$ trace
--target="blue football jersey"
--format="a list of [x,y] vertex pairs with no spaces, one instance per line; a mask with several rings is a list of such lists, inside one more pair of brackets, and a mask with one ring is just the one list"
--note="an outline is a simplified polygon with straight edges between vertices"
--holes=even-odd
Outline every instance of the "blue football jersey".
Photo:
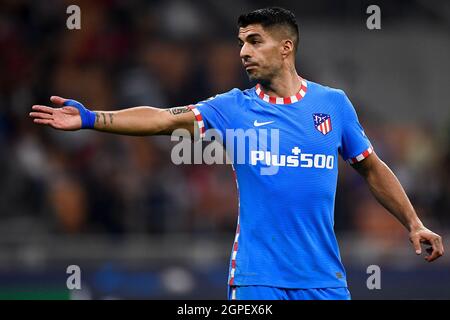
[[[236,176],[239,199],[239,209],[236,234],[231,253],[228,285],[263,285],[284,288],[316,288],[347,287],[346,277],[334,231],[334,206],[338,175],[338,154],[345,160],[352,163],[362,160],[372,154],[372,147],[359,122],[354,108],[344,92],[302,79],[302,86],[297,95],[286,98],[270,97],[262,91],[259,85],[244,91],[234,89],[192,106],[202,135],[214,128],[222,137],[222,142],[233,165]],[[242,151],[239,146],[243,140],[246,144]]]

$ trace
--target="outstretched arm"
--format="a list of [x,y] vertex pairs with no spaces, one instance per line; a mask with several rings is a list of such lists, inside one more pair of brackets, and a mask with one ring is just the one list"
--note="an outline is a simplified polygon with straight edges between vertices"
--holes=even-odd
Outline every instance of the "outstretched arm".
[[431,248],[427,249],[429,255],[424,258],[429,262],[438,258],[444,254],[444,250],[441,237],[428,229],[424,226],[418,217],[405,192],[395,175],[383,161],[379,159],[377,155],[374,153],[362,161],[354,164],[353,168],[357,170],[366,180],[372,193],[381,205],[382,205],[402,223],[409,231],[410,240],[415,248],[416,254],[422,254],[421,243],[431,245]]
[[137,107],[108,112],[104,111],[90,111],[76,101],[70,100],[61,97],[53,96],[49,99],[58,107],[54,108],[48,106],[38,105],[34,105],[30,114],[35,123],[51,126],[56,129],[70,131],[77,130],[83,128],[91,128],[100,131],[126,135],[134,135],[138,136],[147,135],[159,135],[170,134],[176,129],[187,129],[193,137],[195,126],[195,116],[189,107],[177,107],[169,109],[162,109],[150,107]]

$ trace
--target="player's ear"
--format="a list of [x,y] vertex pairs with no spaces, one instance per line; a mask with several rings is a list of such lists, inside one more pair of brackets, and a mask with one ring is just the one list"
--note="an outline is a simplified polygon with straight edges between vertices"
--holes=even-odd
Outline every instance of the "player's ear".
[[281,53],[284,58],[294,53],[294,44],[292,40],[288,39],[285,39],[281,41],[281,48],[280,46]]

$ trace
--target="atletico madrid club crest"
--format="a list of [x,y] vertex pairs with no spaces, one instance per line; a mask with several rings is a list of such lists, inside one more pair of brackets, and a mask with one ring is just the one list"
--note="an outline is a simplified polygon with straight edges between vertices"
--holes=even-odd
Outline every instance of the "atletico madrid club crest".
[[330,115],[321,113],[314,113],[313,116],[314,124],[315,128],[319,131],[324,135],[328,134],[332,129],[331,119]]

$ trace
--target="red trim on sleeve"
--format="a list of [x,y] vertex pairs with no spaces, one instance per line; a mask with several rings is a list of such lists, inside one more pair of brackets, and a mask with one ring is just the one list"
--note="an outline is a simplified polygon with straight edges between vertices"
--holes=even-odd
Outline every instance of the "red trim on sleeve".
[[205,135],[205,128],[202,116],[200,112],[194,105],[190,105],[189,107],[193,112],[195,116],[195,118],[197,122],[200,134],[200,138],[203,138]]
[[353,164],[361,161],[365,159],[371,154],[373,153],[373,148],[371,145],[369,148],[364,151],[360,154],[355,157],[348,159],[348,162],[351,164]]

